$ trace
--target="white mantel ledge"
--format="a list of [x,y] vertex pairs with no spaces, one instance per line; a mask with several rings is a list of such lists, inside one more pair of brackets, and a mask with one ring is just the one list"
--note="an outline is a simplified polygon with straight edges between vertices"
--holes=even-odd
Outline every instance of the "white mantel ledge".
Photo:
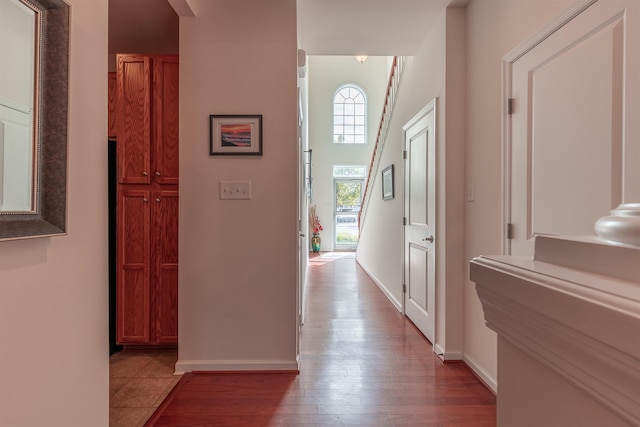
[[[640,275],[628,274],[640,268],[640,248],[629,248],[628,259],[639,265],[630,265],[623,279],[602,274],[605,270],[576,268],[575,263],[558,261],[563,265],[554,264],[552,256],[541,254],[537,257],[481,256],[474,258],[470,265],[470,278],[476,283],[477,293],[482,303],[487,325],[505,339],[561,376],[632,425],[640,425]],[[567,244],[588,245],[587,251],[598,252],[592,242],[577,240]],[[543,244],[553,248],[555,242],[547,240],[536,246],[541,252]],[[568,243],[559,239],[560,246]]]

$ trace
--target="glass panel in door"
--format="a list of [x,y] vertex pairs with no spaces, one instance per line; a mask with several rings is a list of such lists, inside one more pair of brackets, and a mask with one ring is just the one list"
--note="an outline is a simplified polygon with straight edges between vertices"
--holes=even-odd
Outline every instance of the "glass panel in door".
[[361,179],[335,179],[335,221],[334,225],[335,235],[334,247],[337,249],[356,249],[359,235],[358,216],[360,211],[364,181]]

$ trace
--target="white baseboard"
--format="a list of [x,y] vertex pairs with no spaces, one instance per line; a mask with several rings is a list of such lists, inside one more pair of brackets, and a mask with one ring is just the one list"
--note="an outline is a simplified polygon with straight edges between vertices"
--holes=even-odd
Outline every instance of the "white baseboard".
[[374,282],[378,287],[394,306],[399,312],[402,312],[402,305],[388,290],[368,269],[361,264],[356,260],[358,264],[367,274]]
[[463,361],[475,374],[493,393],[497,395],[498,390],[497,383],[496,379],[490,376],[487,372],[482,369],[471,359],[467,356],[463,354]]
[[292,360],[204,360],[179,360],[175,366],[175,371],[174,375],[181,375],[187,372],[196,371],[299,371],[299,365],[298,361]]
[[434,344],[434,351],[441,360],[445,362],[460,361],[464,361],[464,354],[461,352],[445,352],[439,344]]

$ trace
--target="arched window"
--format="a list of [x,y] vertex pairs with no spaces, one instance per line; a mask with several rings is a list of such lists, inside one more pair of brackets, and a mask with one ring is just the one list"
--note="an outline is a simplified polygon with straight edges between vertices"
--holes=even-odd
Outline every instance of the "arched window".
[[360,88],[350,84],[340,87],[335,94],[333,104],[333,143],[340,143],[363,144],[367,142],[366,135],[366,98],[364,93]]

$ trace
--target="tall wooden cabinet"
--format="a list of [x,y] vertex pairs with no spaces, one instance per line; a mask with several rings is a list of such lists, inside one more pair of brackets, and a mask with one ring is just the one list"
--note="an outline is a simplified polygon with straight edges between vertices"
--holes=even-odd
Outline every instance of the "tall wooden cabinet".
[[117,81],[116,72],[109,72],[108,75],[108,135],[109,139],[114,139],[117,137],[116,122],[116,105],[117,85]]
[[117,342],[124,345],[152,345],[177,343],[178,301],[178,154],[178,57],[174,55],[117,55],[116,108],[116,124],[118,151],[117,260]]

